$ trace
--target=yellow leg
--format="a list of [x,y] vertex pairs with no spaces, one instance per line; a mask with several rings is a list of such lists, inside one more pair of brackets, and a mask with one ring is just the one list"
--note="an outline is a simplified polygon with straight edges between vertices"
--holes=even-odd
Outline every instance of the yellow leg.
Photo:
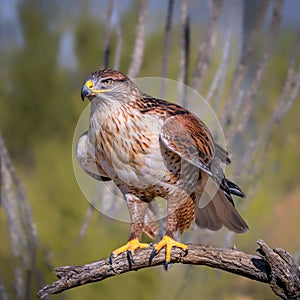
[[133,258],[134,252],[136,249],[149,247],[149,244],[145,243],[140,243],[137,238],[130,240],[128,243],[113,251],[110,257],[110,261],[112,264],[112,258],[115,257],[120,254],[127,251],[128,252],[128,256],[131,261],[132,262],[133,262]]
[[165,269],[167,270],[169,264],[171,259],[171,255],[172,247],[176,247],[180,248],[185,251],[187,251],[188,247],[188,246],[182,243],[176,241],[172,238],[166,235],[165,235],[159,243],[155,245],[150,257],[150,261],[152,260],[156,253],[157,254],[164,246],[165,248],[165,253],[166,251],[165,258]]

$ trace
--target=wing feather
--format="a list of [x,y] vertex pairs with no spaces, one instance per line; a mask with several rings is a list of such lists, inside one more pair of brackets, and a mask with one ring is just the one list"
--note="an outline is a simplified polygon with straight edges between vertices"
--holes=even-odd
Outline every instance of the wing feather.
[[111,180],[105,172],[104,170],[100,169],[97,165],[95,161],[95,155],[93,149],[90,144],[88,136],[88,132],[86,130],[80,137],[77,143],[76,152],[76,157],[82,169],[90,176],[99,181],[109,181]]
[[182,114],[180,115],[176,115],[168,118],[162,128],[160,138],[163,143],[167,148],[180,156],[180,157],[201,169],[211,176],[213,176],[211,168],[211,163],[215,155],[215,143],[209,130],[202,121],[192,114]]

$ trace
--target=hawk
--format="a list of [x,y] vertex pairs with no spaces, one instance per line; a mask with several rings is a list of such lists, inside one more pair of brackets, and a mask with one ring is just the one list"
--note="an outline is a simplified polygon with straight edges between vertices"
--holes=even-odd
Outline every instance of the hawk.
[[115,70],[104,69],[91,73],[87,78],[81,90],[81,100],[88,98],[91,105],[89,129],[79,138],[76,154],[80,165],[89,175],[98,180],[112,180],[122,192],[130,213],[131,227],[128,242],[123,246],[113,251],[111,255],[111,260],[122,252],[127,252],[129,260],[133,261],[134,251],[139,248],[149,247],[149,245],[140,241],[143,232],[154,239],[159,229],[154,215],[149,206],[156,197],[164,198],[167,202],[166,224],[163,237],[153,248],[150,259],[163,248],[165,248],[165,269],[170,262],[172,247],[178,247],[187,252],[187,245],[175,240],[174,235],[188,229],[193,221],[201,228],[218,230],[223,226],[236,233],[243,233],[249,228],[234,206],[232,195],[244,197],[242,190],[225,176],[221,165],[230,163],[228,152],[215,142],[208,128],[197,116],[180,106],[148,95],[139,90],[135,83],[123,74]]

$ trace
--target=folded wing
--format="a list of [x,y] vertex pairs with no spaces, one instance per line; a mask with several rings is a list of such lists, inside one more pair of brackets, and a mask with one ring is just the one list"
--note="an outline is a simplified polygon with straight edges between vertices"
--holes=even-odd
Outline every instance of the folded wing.
[[162,128],[160,138],[163,144],[170,150],[176,153],[183,159],[197,167],[202,171],[197,185],[195,205],[195,218],[196,224],[200,227],[216,230],[220,229],[223,225],[233,231],[239,233],[244,232],[249,228],[234,206],[232,195],[236,195],[243,198],[245,195],[237,185],[226,178],[222,168],[222,163],[226,164],[230,163],[227,151],[214,142],[213,138],[209,130],[201,120],[191,114],[180,114],[168,118]]
[[111,180],[105,172],[105,171],[100,168],[96,163],[95,158],[95,154],[92,146],[89,141],[88,134],[86,130],[80,137],[77,143],[76,152],[76,157],[82,169],[90,176],[99,181],[109,181]]

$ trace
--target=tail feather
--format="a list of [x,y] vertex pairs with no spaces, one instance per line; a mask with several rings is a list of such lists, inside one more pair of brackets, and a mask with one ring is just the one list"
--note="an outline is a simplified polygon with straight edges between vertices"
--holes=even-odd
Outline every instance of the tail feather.
[[[198,190],[196,198],[195,207],[195,222],[198,226],[202,228],[206,228],[212,230],[219,230],[223,225],[232,231],[238,233],[242,233],[248,230],[248,227],[246,223],[235,208],[233,204],[232,198],[230,194],[228,195],[228,188],[231,194],[239,196],[244,196],[244,194],[238,186],[230,181],[226,179],[227,187],[227,194],[222,187],[217,187],[216,183],[216,192],[213,196],[209,198],[210,200],[204,207],[200,205],[200,199],[207,198],[206,191],[204,187],[207,181],[203,178],[204,180]],[[231,197],[229,201],[228,196]]]
[[201,228],[206,228],[215,231],[220,229],[223,225],[230,230],[237,233],[242,233],[248,230],[248,227],[246,223],[232,204],[228,200],[224,194],[220,189],[212,200],[204,207],[199,207],[195,206],[195,221],[197,225]]
[[248,230],[248,226],[235,208],[227,199],[224,195],[221,190],[219,190],[216,195],[213,199],[212,201],[216,210],[216,215],[223,224],[226,227],[230,230],[237,233],[242,233]]
[[215,231],[220,230],[223,225],[220,219],[216,217],[216,210],[212,202],[209,202],[205,207],[201,208],[196,208],[195,211],[195,223],[201,228],[206,228]]

